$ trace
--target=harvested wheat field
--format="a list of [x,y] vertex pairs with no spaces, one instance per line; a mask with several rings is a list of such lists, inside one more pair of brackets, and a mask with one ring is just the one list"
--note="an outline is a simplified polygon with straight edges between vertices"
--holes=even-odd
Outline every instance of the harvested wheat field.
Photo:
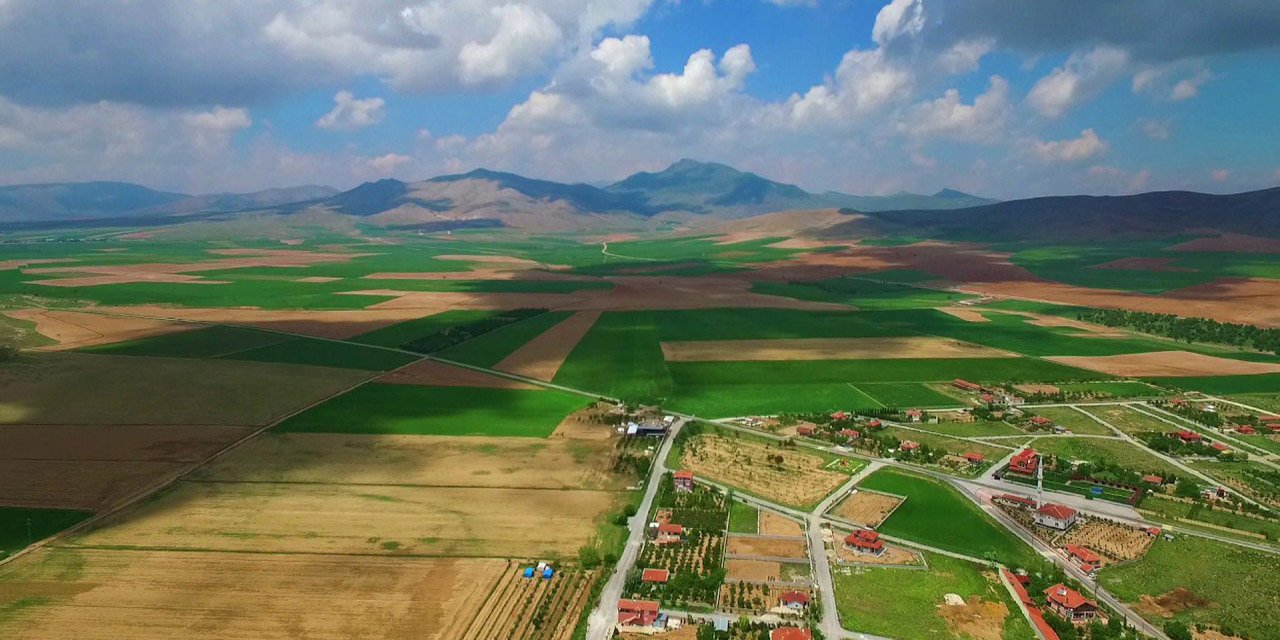
[[778,538],[732,535],[727,538],[726,554],[730,556],[767,558],[804,559],[808,557],[806,540],[802,538]]
[[991,321],[985,315],[971,308],[953,307],[936,307],[937,310],[962,320],[978,323],[985,323]]
[[522,578],[514,564],[501,579],[469,626],[451,631],[445,636],[450,639],[471,640],[506,640],[517,638],[528,640],[569,640],[590,594],[591,583],[595,573],[572,569],[559,568],[552,580]]
[[957,636],[977,640],[1001,640],[1004,636],[1004,623],[1009,614],[1009,609],[1005,603],[997,601],[985,601],[976,596],[972,596],[963,604],[945,604],[940,607],[938,613],[946,622],[948,629]]
[[768,511],[759,511],[759,533],[763,535],[804,537],[804,530],[799,522]]
[[1280,253],[1280,239],[1231,233],[1223,233],[1217,236],[1198,238],[1174,246],[1169,249],[1176,251],[1199,252],[1234,252],[1257,253]]
[[171,462],[157,462],[14,460],[0,459],[0,506],[10,507],[53,508],[98,511],[120,504],[149,488],[155,488],[176,476],[191,465]]
[[571,556],[595,538],[595,519],[613,507],[619,496],[616,492],[446,487],[409,487],[380,485],[276,484],[185,482],[68,544],[173,549],[208,549],[224,551],[339,553],[381,555],[404,553],[423,555],[499,557],[544,557],[554,554]]
[[725,560],[726,580],[730,582],[768,582],[781,580],[781,563],[774,561],[735,559]]
[[662,342],[661,346],[666,360],[671,362],[830,360],[895,359],[928,358],[932,359],[1016,357],[1015,354],[988,347],[946,338],[922,337],[884,337],[880,338],[847,338]]
[[348,485],[386,485],[559,489],[624,490],[627,481],[610,473],[612,443],[606,440],[587,441],[565,438],[540,440],[519,438],[329,434],[315,433],[266,433],[239,447],[234,452],[201,469],[192,479],[234,482],[267,482],[282,483],[341,482]]
[[1110,356],[1063,356],[1046,358],[1056,362],[1118,376],[1133,377],[1179,377],[1249,375],[1280,372],[1280,364],[1236,360],[1182,351],[1164,351]]
[[[479,612],[487,594],[511,567],[503,560],[435,558],[400,558],[188,552],[43,549],[0,570],[0,636],[28,640],[114,640],[125,637],[137,640],[210,637],[238,640],[386,638],[444,640],[454,630],[464,628]],[[27,603],[12,610],[4,606],[14,601]]]
[[34,323],[36,332],[55,341],[56,345],[43,348],[47,350],[65,350],[107,344],[202,328],[198,325],[186,324],[143,318],[108,316],[91,313],[37,309],[5,311],[9,317]]
[[369,376],[365,372],[332,368],[230,360],[204,360],[69,353],[31,353],[0,367],[0,424],[141,425],[264,425],[355,385]]
[[540,390],[541,387],[475,370],[430,360],[421,360],[377,378],[377,382],[384,383],[426,386],[469,387]]
[[821,469],[825,461],[822,457],[793,449],[773,446],[757,440],[703,434],[690,439],[685,445],[682,459],[683,467],[709,479],[738,488],[749,493],[790,506],[803,507],[816,503],[836,489],[849,477],[845,474]]
[[849,522],[873,529],[877,527],[893,513],[903,501],[903,498],[864,489],[859,489],[840,503],[833,509],[832,514]]
[[565,360],[600,317],[601,311],[580,311],[572,315],[523,345],[494,366],[498,370],[539,380],[551,381],[559,370]]

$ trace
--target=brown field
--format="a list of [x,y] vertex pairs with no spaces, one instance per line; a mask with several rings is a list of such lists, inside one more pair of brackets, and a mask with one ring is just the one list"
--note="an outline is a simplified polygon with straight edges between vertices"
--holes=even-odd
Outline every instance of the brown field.
[[766,361],[811,360],[909,359],[914,358],[974,358],[1015,357],[1009,352],[951,339],[928,337],[888,337],[884,338],[839,338],[663,342],[661,346],[667,361]]
[[804,530],[800,523],[794,520],[766,511],[759,511],[759,533],[765,535],[785,536],[800,537],[804,537]]
[[309,483],[340,481],[347,485],[376,485],[611,490],[624,489],[628,482],[609,473],[611,441],[553,438],[542,440],[514,438],[330,434],[308,433],[265,433],[199,471],[192,479],[232,482]]
[[726,580],[733,581],[765,582],[781,580],[781,563],[774,561],[731,559],[725,559]]
[[971,308],[957,307],[938,307],[937,310],[948,314],[960,319],[970,322],[982,323],[991,321],[986,316],[978,311]]
[[81,264],[25,269],[23,273],[29,275],[74,275],[69,277],[40,280],[28,283],[66,287],[91,286],[137,282],[163,282],[205,284],[223,283],[223,281],[205,280],[190,274],[210,271],[262,267],[303,267],[317,264],[347,261],[372,254],[346,253],[329,253],[294,250],[222,249],[208,251],[215,255],[225,255],[233,257],[178,263],[146,263],[123,265],[91,265]]
[[[761,441],[712,435],[699,435],[686,442],[682,459],[684,467],[698,474],[770,500],[793,506],[806,506],[817,502],[840,486],[849,476],[820,468],[826,462],[819,456],[792,449],[771,446]],[[781,465],[768,461],[769,456],[781,456],[783,461]]]
[[886,544],[884,553],[879,556],[860,554],[848,549],[842,542],[844,534],[840,534],[834,545],[834,553],[838,560],[844,563],[889,566],[920,566],[925,563],[920,553],[904,547]]
[[1132,609],[1145,617],[1153,617],[1170,618],[1183,611],[1214,606],[1212,600],[1200,596],[1183,587],[1178,587],[1173,590],[1159,596],[1141,595],[1137,604],[1132,605]]
[[551,381],[567,357],[600,317],[601,311],[580,311],[561,322],[529,341],[495,365],[495,369],[540,380]]
[[488,254],[451,254],[434,256],[436,260],[457,261],[502,265],[513,267],[530,269],[552,267],[552,265],[545,265],[533,260],[512,256]]
[[465,271],[428,272],[377,272],[362,277],[366,280],[402,280],[447,281],[493,280],[510,281],[515,280],[564,281],[575,281],[579,282],[596,281],[596,277],[538,269],[516,270],[508,268],[484,268]]
[[297,279],[294,282],[305,283],[313,283],[320,284],[333,282],[341,280],[343,278],[320,276],[311,276]]
[[785,558],[804,559],[808,557],[807,544],[804,538],[793,539],[777,538],[755,537],[736,535],[730,535],[727,540],[726,553],[732,555],[749,557],[772,558]]
[[1056,541],[1057,546],[1072,544],[1084,546],[1098,554],[1104,559],[1104,565],[1135,560],[1144,557],[1154,539],[1144,531],[1131,526],[1094,519],[1090,519],[1083,524],[1075,527]]
[[870,528],[876,528],[903,502],[902,498],[863,489],[860,489],[838,504],[833,511],[834,515],[850,522]]
[[1014,389],[1022,393],[1030,395],[1042,394],[1047,395],[1055,395],[1061,393],[1061,390],[1058,386],[1046,384],[1018,384],[1013,385]]
[[985,601],[978,597],[974,596],[968,599],[964,605],[941,605],[938,613],[946,622],[948,629],[958,637],[969,638],[973,640],[1001,640],[1004,636],[1004,623],[1009,614],[1009,609],[1005,603],[997,601]]
[[42,309],[27,309],[3,312],[8,316],[20,320],[33,322],[38,333],[57,342],[54,346],[46,347],[45,350],[64,350],[125,341],[200,328],[200,325],[186,324],[143,318],[136,318]]
[[5,260],[0,260],[0,270],[12,270],[32,265],[76,262],[76,259],[68,258],[53,258],[49,259],[27,259]]
[[1069,365],[1119,376],[1134,377],[1178,377],[1248,375],[1280,372],[1280,364],[1236,360],[1182,351],[1155,352],[1109,356],[1069,356],[1051,357],[1047,359]]
[[1199,238],[1173,246],[1171,250],[1182,251],[1268,253],[1280,253],[1280,239],[1229,233],[1223,233],[1215,237],[1207,237]]
[[176,638],[218,637],[233,640],[268,640],[376,638],[454,640],[480,610],[492,587],[512,569],[505,560],[250,554],[205,552],[169,552],[59,549],[43,549],[22,560],[0,567],[0,610],[14,600],[31,603],[0,615],[0,637],[40,640],[80,639],[85,640],[168,640]]
[[446,310],[447,306],[436,310],[422,309],[362,310],[337,310],[331,311],[297,310],[229,309],[164,307],[140,305],[125,307],[100,307],[102,310],[146,316],[162,319],[171,319],[250,326],[334,339],[347,339],[394,324],[424,317]]
[[32,353],[0,367],[0,424],[62,424],[81,425],[124,424],[163,425],[264,425],[358,383],[369,375],[364,372],[330,368],[228,360],[205,360],[97,355],[74,353]]
[[595,520],[616,504],[618,492],[452,487],[408,487],[384,485],[276,484],[185,482],[70,543],[74,545],[259,552],[438,555],[443,556],[523,557],[571,556],[595,538]]
[[1149,257],[1130,257],[1092,266],[1088,268],[1103,270],[1134,270],[1164,272],[1194,272],[1197,270],[1181,267],[1172,266],[1173,258]]
[[[460,629],[448,637],[463,640],[507,640],[511,638],[534,640],[568,640],[586,603],[594,573],[575,570],[558,570],[553,579],[548,581],[540,578],[524,579],[517,569],[521,566],[513,564],[481,607],[478,614],[464,630]],[[541,618],[541,624],[534,626],[534,618]]]
[[402,384],[426,386],[451,386],[539,390],[542,388],[530,384],[466,368],[429,360],[422,360],[383,375],[377,381],[383,383]]

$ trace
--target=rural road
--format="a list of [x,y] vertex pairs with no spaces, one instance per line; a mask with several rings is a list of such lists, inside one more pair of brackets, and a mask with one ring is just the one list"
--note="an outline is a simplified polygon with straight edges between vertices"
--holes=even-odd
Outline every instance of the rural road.
[[617,621],[617,606],[624,590],[627,575],[636,561],[644,542],[644,536],[649,514],[662,477],[667,471],[665,461],[678,434],[686,421],[682,419],[675,422],[668,436],[658,449],[646,487],[643,499],[636,513],[629,522],[630,534],[613,573],[603,589],[596,606],[588,618],[587,640],[607,640],[612,637]]

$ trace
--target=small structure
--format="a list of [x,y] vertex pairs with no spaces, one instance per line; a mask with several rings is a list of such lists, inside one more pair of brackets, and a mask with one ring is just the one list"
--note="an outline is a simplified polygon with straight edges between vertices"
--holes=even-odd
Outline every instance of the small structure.
[[645,583],[651,583],[664,584],[668,582],[670,575],[668,570],[651,568],[647,568],[642,571],[641,581]]
[[1054,421],[1048,417],[1042,416],[1034,416],[1030,418],[1030,422],[1034,427],[1041,428],[1050,428],[1054,426]]
[[961,390],[973,392],[981,391],[984,388],[980,385],[963,379],[957,378],[953,380],[953,386]]
[[1161,476],[1153,475],[1147,475],[1142,477],[1142,482],[1148,484],[1159,485],[1163,484],[1163,479]]
[[1226,452],[1230,450],[1228,446],[1223,443],[1219,442],[1212,442],[1209,446],[1215,450],[1219,452]]
[[[882,422],[878,419],[871,419],[866,423],[869,428],[878,428],[882,426]],[[1275,426],[1280,427],[1280,424]]]
[[1144,530],[1149,536],[1153,538],[1157,538],[1161,535],[1162,531],[1160,527],[1151,526],[1153,527],[1148,527]]
[[652,627],[658,622],[660,605],[655,601],[621,599],[618,604],[618,614],[619,624],[625,626]]
[[549,580],[553,578],[555,574],[554,569],[548,566],[542,570],[542,578],[545,580]]
[[669,523],[658,523],[654,544],[660,545],[675,544],[682,542],[683,538],[683,529],[682,525]]
[[1031,510],[1036,508],[1036,501],[1030,498],[1014,494],[1002,494],[993,498],[993,501],[1006,504],[1010,506]]
[[1184,443],[1200,443],[1203,439],[1199,433],[1187,430],[1177,431],[1174,435]]
[[861,433],[854,429],[845,428],[840,431],[839,434],[844,437],[851,440],[861,438]]
[[1280,423],[1271,423],[1267,424],[1265,428],[1271,433],[1280,433]]
[[925,413],[919,409],[910,409],[905,412],[905,414],[908,420],[912,422],[921,422]]
[[813,636],[811,630],[794,627],[780,627],[773,630],[770,635],[770,640],[812,640]]
[[980,396],[981,401],[986,404],[990,405],[996,403],[996,398],[992,394],[988,393],[982,393]]
[[1009,472],[1030,476],[1036,474],[1038,465],[1039,453],[1033,449],[1027,448],[1016,454],[1010,461],[1008,468]]
[[786,591],[781,594],[780,599],[781,605],[789,609],[797,611],[802,611],[808,607],[810,603],[810,596],[806,593],[799,591]]
[[844,542],[847,548],[861,554],[879,556],[883,554],[885,550],[884,544],[877,532],[869,530],[859,530],[845,537]]
[[1254,435],[1258,432],[1255,428],[1249,425],[1238,425],[1235,429],[1237,433],[1244,435]]
[[1093,619],[1098,616],[1098,608],[1096,603],[1086,598],[1082,594],[1060,583],[1045,590],[1048,605],[1050,609],[1065,619],[1075,624],[1081,624]]
[[833,413],[829,416],[831,420],[836,421],[847,421],[851,418],[850,414],[842,410]]
[[1038,508],[1034,515],[1034,522],[1039,525],[1062,531],[1069,529],[1077,520],[1078,514],[1075,510],[1063,505],[1052,503],[1046,503]]
[[523,570],[522,575],[525,578],[533,578],[536,570],[532,567],[528,567]]
[[801,436],[810,436],[814,434],[815,429],[813,425],[799,425],[796,430],[797,434]]
[[919,449],[920,445],[918,442],[909,440],[902,441],[900,446],[900,450],[905,451],[914,451]]
[[674,473],[673,478],[674,487],[676,491],[685,492],[690,492],[694,491],[695,485],[695,479],[694,474],[690,471],[681,470]]
[[985,456],[980,453],[971,451],[963,454],[963,458],[971,465],[975,465],[983,463],[985,460]]
[[1064,548],[1070,558],[1082,566],[1092,567],[1100,564],[1101,560],[1100,556],[1086,547],[1074,544],[1067,544]]

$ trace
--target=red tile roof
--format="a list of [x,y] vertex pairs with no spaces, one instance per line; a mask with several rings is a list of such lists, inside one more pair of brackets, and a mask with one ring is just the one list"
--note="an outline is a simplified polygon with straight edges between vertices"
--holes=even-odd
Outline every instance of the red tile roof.
[[1032,508],[1035,507],[1035,500],[1030,498],[1014,494],[1003,494],[995,498],[1006,501],[1013,502]]
[[1068,520],[1076,515],[1077,511],[1064,505],[1048,503],[1039,508],[1038,512],[1046,516],[1062,520]]
[[[867,422],[868,426],[873,428],[882,426],[882,422],[877,419],[873,419]],[[1275,426],[1280,427],[1280,424]]]
[[1146,532],[1152,537],[1156,537],[1160,535],[1162,531],[1160,527],[1153,527],[1155,526],[1146,528]]
[[642,582],[653,583],[666,583],[669,579],[669,571],[661,569],[653,569],[644,569],[641,576]]
[[848,535],[844,540],[845,544],[851,546],[861,549],[874,550],[882,549],[884,545],[877,532],[868,530],[860,530],[856,532]]
[[1202,436],[1198,433],[1186,430],[1182,430],[1175,433],[1174,435],[1185,442],[1196,442],[1201,440]]
[[985,460],[985,456],[983,454],[976,452],[967,452],[962,455],[968,461],[977,463],[978,462],[982,462]]
[[803,629],[792,627],[782,627],[773,630],[770,636],[770,640],[812,640],[813,636],[811,631],[807,629]]
[[810,602],[810,596],[806,593],[798,591],[788,591],[781,594],[780,598],[781,604],[788,605],[795,603],[801,604],[807,606]]
[[619,612],[646,612],[655,613],[659,611],[660,606],[658,602],[654,601],[620,599],[618,605]]
[[847,429],[847,428],[840,431],[840,435],[853,439],[859,438],[861,434],[859,431],[852,429]]
[[1100,558],[1097,554],[1085,547],[1073,544],[1069,544],[1064,547],[1068,554],[1084,563],[1091,564],[1099,564]]
[[1143,482],[1154,484],[1162,484],[1163,480],[1161,476],[1153,475],[1147,475],[1142,478]]
[[681,479],[693,480],[694,476],[693,472],[689,471],[678,471],[674,473],[673,478],[678,480]]
[[838,411],[833,413],[829,417],[833,420],[843,421],[850,419],[850,414],[844,411]]
[[1220,442],[1215,442],[1210,444],[1210,447],[1220,452],[1224,452],[1229,450],[1228,446]]
[[1082,594],[1060,583],[1045,590],[1044,592],[1049,602],[1056,604],[1070,610],[1075,610],[1087,604],[1096,607],[1096,605],[1082,595]]
[[1054,423],[1051,419],[1043,416],[1035,416],[1030,419],[1031,423],[1038,425],[1046,425]]
[[802,425],[796,428],[797,433],[801,435],[811,435],[814,431],[814,427],[807,425]]
[[1248,435],[1256,434],[1257,430],[1253,427],[1249,425],[1241,425],[1236,428],[1238,433]]
[[683,532],[683,525],[666,523],[663,523],[658,526],[658,534],[681,535]]
[[901,450],[906,451],[910,451],[918,449],[921,445],[919,443],[914,441],[907,440],[901,442]]

